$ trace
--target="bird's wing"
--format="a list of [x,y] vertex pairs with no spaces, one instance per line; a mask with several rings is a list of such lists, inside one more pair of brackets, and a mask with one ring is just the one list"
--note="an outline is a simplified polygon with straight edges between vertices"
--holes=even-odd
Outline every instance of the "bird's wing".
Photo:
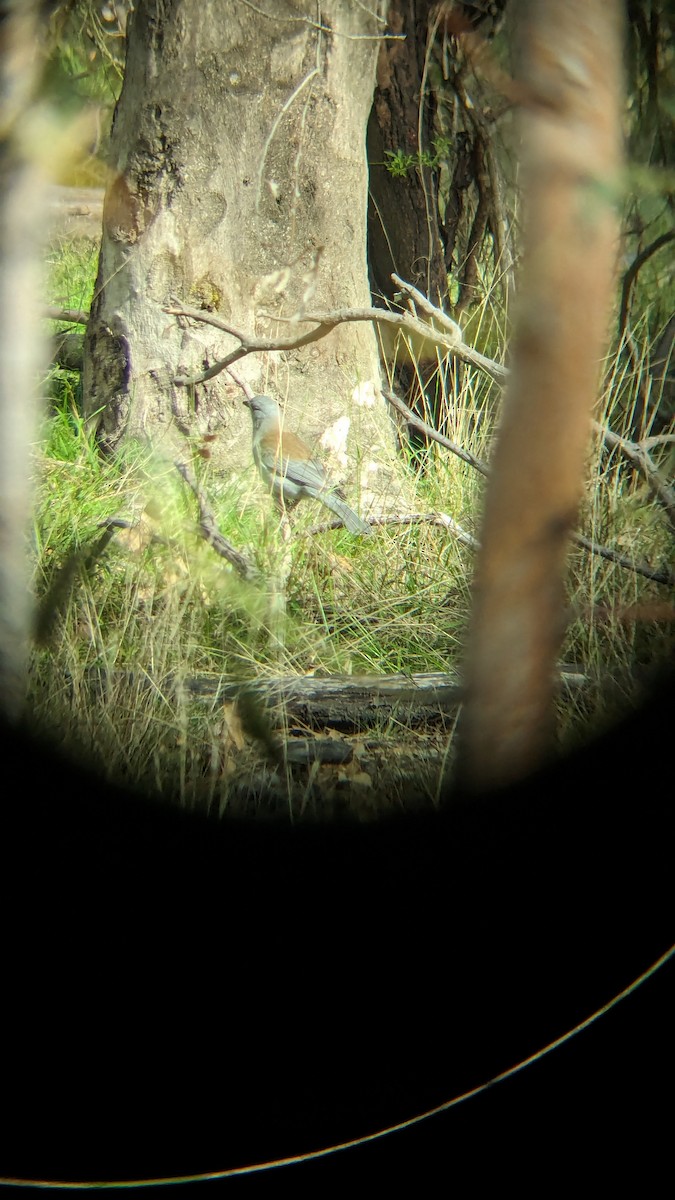
[[321,463],[312,457],[308,447],[299,437],[290,431],[285,431],[279,439],[273,433],[261,438],[258,449],[262,463],[269,472],[279,472],[290,482],[304,488],[320,491],[328,485],[326,474]]
[[321,464],[313,460],[284,459],[282,464],[285,478],[301,486],[322,491],[328,486],[326,476]]

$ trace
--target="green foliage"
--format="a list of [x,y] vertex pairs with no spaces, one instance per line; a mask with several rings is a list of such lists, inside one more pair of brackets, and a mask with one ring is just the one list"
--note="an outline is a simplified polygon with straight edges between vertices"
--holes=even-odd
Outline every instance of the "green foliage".
[[[51,244],[46,261],[48,270],[47,285],[47,302],[51,305],[77,309],[86,313],[90,310],[95,284],[98,265],[98,247],[91,241],[81,238],[61,238]],[[54,329],[63,328],[63,322],[55,322]]]
[[411,154],[404,153],[401,149],[394,151],[385,151],[385,155],[389,161],[384,164],[388,172],[395,178],[404,178],[411,169],[425,167],[435,170],[448,155],[452,141],[445,137],[437,136],[432,139],[433,155],[429,150]]

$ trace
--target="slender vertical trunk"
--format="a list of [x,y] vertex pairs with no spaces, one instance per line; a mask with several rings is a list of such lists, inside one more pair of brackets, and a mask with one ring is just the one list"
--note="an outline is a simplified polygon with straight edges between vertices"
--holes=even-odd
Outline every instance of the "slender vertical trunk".
[[39,60],[37,50],[39,3],[14,0],[3,20],[0,68],[0,675],[0,712],[11,721],[20,717],[24,699],[26,663],[32,620],[28,542],[32,502],[30,450],[36,439],[39,371],[45,357],[40,325],[40,292],[41,232],[44,222],[44,182],[39,164],[35,122],[31,125],[31,106],[39,80]]
[[609,315],[618,231],[612,193],[620,164],[621,126],[621,6],[617,0],[521,0],[519,34],[523,193],[525,206],[524,249],[511,376],[486,499],[481,552],[477,566],[473,620],[466,665],[468,696],[463,729],[463,773],[472,787],[481,788],[518,778],[536,767],[551,749],[554,738],[553,672],[563,633],[563,585],[569,531],[575,520],[583,480],[584,462]]

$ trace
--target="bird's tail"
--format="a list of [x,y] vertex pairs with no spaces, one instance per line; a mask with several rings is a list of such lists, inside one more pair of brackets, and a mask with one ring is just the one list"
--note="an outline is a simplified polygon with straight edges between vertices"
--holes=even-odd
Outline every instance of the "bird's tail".
[[371,526],[363,520],[343,501],[332,491],[320,492],[318,498],[337,516],[341,519],[350,533],[370,536],[373,531]]

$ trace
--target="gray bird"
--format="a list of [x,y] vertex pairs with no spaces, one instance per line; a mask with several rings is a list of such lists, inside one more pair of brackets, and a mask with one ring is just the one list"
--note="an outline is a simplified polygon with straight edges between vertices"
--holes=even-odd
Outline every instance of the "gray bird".
[[253,456],[261,476],[276,498],[284,506],[290,508],[305,496],[317,499],[339,517],[352,534],[372,535],[372,528],[355,513],[340,497],[328,481],[322,464],[314,458],[308,445],[295,433],[281,429],[279,406],[270,396],[260,395],[244,401],[251,413],[253,425]]

